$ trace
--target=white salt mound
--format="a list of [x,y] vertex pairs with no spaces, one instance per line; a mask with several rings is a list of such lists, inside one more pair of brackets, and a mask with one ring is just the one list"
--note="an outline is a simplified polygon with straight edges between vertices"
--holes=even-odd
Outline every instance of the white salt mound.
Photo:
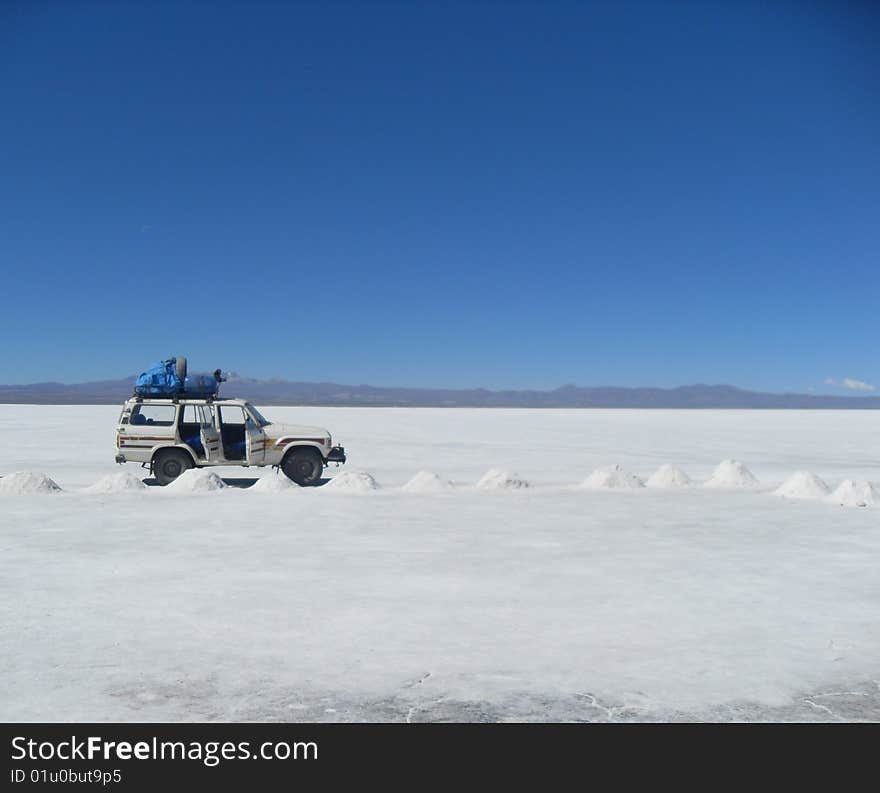
[[294,489],[298,491],[299,487],[285,475],[272,473],[259,479],[248,489],[252,491],[263,492],[285,492]]
[[735,460],[723,460],[716,468],[712,476],[703,486],[710,488],[742,488],[755,487],[759,482],[744,464]]
[[793,474],[778,488],[774,491],[775,495],[791,499],[820,499],[826,497],[829,493],[829,487],[821,478],[808,471],[798,471]]
[[880,503],[880,493],[869,481],[846,479],[824,500],[829,502],[847,506],[864,507],[873,506]]
[[476,488],[487,490],[514,490],[527,488],[531,485],[525,480],[520,478],[518,474],[499,469],[490,469],[476,484]]
[[405,484],[402,489],[407,492],[423,493],[430,492],[440,492],[449,490],[452,486],[451,482],[442,478],[438,474],[427,471],[420,471]]
[[15,495],[50,494],[61,492],[61,488],[47,475],[28,471],[20,471],[3,476],[0,480],[0,493]]
[[646,484],[648,487],[661,488],[669,488],[686,487],[692,485],[692,480],[684,471],[679,468],[669,464],[664,464],[647,479]]
[[116,473],[107,475],[88,487],[84,488],[83,492],[95,494],[106,494],[138,491],[148,489],[142,480],[130,471],[121,471]]
[[201,469],[188,469],[175,480],[167,485],[167,489],[173,490],[177,492],[207,492],[220,490],[226,488],[226,485],[220,477],[212,471]]
[[644,482],[636,475],[628,471],[619,464],[609,466],[597,469],[584,481],[582,486],[586,488],[619,489],[636,489],[644,487]]
[[367,492],[379,489],[379,485],[369,473],[364,472],[344,471],[333,478],[324,486],[335,490],[351,492]]

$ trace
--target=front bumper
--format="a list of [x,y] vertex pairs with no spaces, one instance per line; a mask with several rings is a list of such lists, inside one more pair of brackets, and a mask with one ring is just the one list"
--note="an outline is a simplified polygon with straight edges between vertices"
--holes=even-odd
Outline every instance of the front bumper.
[[346,461],[346,455],[344,447],[338,446],[333,446],[327,456],[326,461],[340,464],[344,464]]

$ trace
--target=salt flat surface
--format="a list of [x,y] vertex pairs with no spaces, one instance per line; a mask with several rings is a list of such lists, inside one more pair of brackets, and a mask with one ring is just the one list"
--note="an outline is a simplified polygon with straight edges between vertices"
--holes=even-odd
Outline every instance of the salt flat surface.
[[[133,488],[113,462],[114,407],[0,406],[0,475],[30,471],[11,485],[54,480],[62,490],[0,487],[0,712],[2,720],[433,720],[880,719],[880,507],[869,497],[879,482],[880,413],[858,411],[595,411],[265,408],[270,419],[326,426],[348,450],[349,464],[326,475],[350,470],[352,486],[371,477],[381,487]],[[645,480],[665,464],[686,470],[694,487],[581,488],[590,473],[617,464]],[[837,500],[781,498],[772,492],[799,470],[819,476],[833,491],[850,479]],[[757,479],[755,487],[702,487],[723,460],[740,461]],[[212,468],[233,486],[277,475],[270,469]],[[476,488],[478,480],[491,470],[515,473],[529,488]],[[441,487],[403,488],[422,470],[454,485]],[[145,477],[138,465],[121,469]]]

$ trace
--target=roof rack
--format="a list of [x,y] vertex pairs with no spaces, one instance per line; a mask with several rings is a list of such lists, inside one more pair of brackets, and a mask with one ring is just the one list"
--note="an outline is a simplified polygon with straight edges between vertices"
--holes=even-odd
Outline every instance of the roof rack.
[[146,394],[134,392],[129,399],[139,403],[145,400],[158,401],[165,401],[173,403],[178,403],[181,399],[186,400],[202,400],[208,402],[222,401],[225,399],[233,399],[236,397],[221,397],[215,394],[182,393],[170,394]]

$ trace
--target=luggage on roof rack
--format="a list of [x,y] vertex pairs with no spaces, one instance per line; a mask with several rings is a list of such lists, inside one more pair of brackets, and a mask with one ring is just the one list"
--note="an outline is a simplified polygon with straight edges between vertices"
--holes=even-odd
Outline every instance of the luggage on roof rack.
[[187,396],[198,398],[207,398],[216,397],[220,382],[224,379],[219,369],[212,374],[187,374],[187,359],[181,356],[171,358],[158,362],[137,377],[134,390],[135,395],[142,396],[176,397]]
[[185,357],[173,357],[154,364],[136,378],[134,390],[136,394],[166,396],[178,394],[183,390],[183,385],[186,378],[187,363]]
[[183,395],[194,397],[203,397],[207,398],[216,397],[219,389],[219,382],[213,374],[195,374],[186,376],[184,383],[183,390]]

